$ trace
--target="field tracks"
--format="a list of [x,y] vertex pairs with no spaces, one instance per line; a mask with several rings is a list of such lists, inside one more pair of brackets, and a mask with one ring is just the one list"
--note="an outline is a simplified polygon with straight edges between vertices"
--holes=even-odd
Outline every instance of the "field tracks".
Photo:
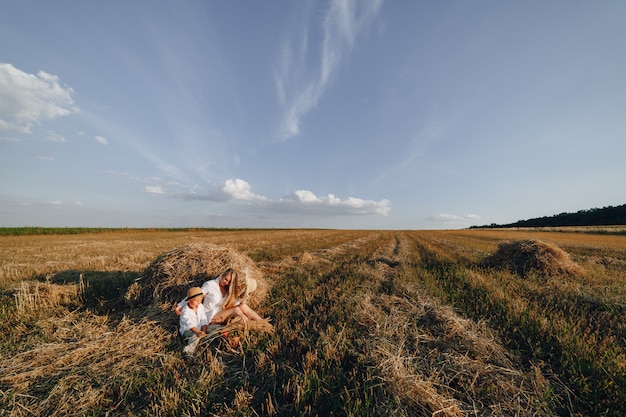
[[[411,240],[401,233],[385,232],[301,257],[302,265],[297,262],[278,279],[274,289],[293,305],[303,305],[286,317],[284,325],[277,324],[277,328],[288,329],[278,337],[290,347],[278,356],[301,367],[290,366],[279,385],[291,387],[298,386],[293,380],[301,381],[311,375],[325,374],[334,368],[340,375],[328,389],[310,393],[317,405],[326,404],[328,412],[335,412],[338,404],[375,404],[398,415],[430,415],[459,416],[490,409],[490,415],[534,415],[542,410],[549,415],[548,404],[542,400],[550,385],[536,368],[528,371],[514,365],[507,351],[495,341],[494,335],[483,322],[477,324],[464,318],[427,295],[412,269],[419,261],[410,250]],[[289,291],[298,287],[297,294]]]
[[[62,236],[4,236],[0,248],[0,330],[6,336],[0,344],[0,416],[65,415],[315,416],[320,415],[370,416],[620,416],[626,414],[626,236],[519,231],[414,231],[246,230],[205,232],[134,232]],[[176,333],[176,320],[166,304],[150,311],[124,306],[122,294],[157,255],[194,241],[225,245],[248,255],[260,268],[271,287],[259,313],[272,318],[275,334],[249,334],[238,352],[208,350],[194,363],[185,362]],[[482,264],[503,242],[539,238],[564,249],[581,268],[580,275],[549,275],[534,271],[525,276]]]

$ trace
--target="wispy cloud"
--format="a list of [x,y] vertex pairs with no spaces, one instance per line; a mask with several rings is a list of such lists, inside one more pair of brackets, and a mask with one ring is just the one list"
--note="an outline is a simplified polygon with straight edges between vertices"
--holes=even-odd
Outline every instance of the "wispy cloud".
[[161,181],[161,178],[157,176],[143,177],[144,178],[136,176],[135,176],[127,172],[111,170],[105,170],[104,173],[115,176],[124,177],[137,182],[156,182]]
[[145,186],[142,191],[146,193],[155,194],[163,194],[165,193],[164,189],[160,186]]
[[55,133],[51,133],[47,135],[45,140],[50,142],[65,143],[67,142],[65,138],[65,137]]
[[30,134],[34,125],[38,125],[47,120],[51,120],[61,116],[65,116],[77,111],[72,99],[73,89],[61,84],[58,77],[41,70],[36,74],[30,74],[14,67],[12,64],[0,63],[0,129]]
[[403,175],[407,175],[403,172],[427,159],[431,147],[436,143],[445,140],[447,134],[452,130],[451,126],[446,125],[434,122],[432,122],[427,125],[421,126],[417,132],[412,136],[408,138],[407,144],[400,154],[400,159],[390,167],[384,170],[376,177],[374,182],[379,183],[386,183],[388,179]]
[[281,51],[280,66],[276,72],[275,79],[277,92],[280,103],[284,110],[280,127],[279,136],[281,140],[286,140],[299,134],[301,119],[316,106],[342,62],[342,58],[350,53],[358,36],[369,28],[373,20],[378,14],[382,0],[375,0],[363,2],[352,0],[333,0],[322,21],[322,41],[319,53],[319,64],[314,72],[307,72],[306,57],[308,53],[310,35],[307,30],[300,34],[300,38],[286,40]]
[[105,137],[99,136],[95,136],[95,140],[99,143],[103,145],[108,145],[108,141]]
[[465,223],[480,219],[480,216],[475,214],[467,214],[461,215],[441,213],[430,217],[427,219],[434,222],[443,223],[454,223],[456,224],[461,223]]
[[37,159],[47,161],[51,161],[55,160],[55,158],[51,156],[38,156]]
[[187,173],[182,169],[175,165],[165,160],[156,154],[152,151],[148,151],[146,146],[142,146],[137,148],[144,158],[148,159],[156,166],[159,171],[172,178],[179,181],[185,182],[189,181]]
[[65,202],[61,200],[53,200],[48,202],[49,205],[56,206],[74,206],[79,207],[84,206],[82,202],[77,200],[72,202]]

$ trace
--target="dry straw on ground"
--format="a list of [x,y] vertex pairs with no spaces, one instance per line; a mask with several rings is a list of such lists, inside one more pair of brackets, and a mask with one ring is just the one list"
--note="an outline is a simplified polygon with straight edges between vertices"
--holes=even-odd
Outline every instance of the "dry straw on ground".
[[578,275],[581,271],[580,266],[575,263],[565,251],[560,248],[555,244],[548,243],[537,240],[521,240],[521,241],[501,243],[497,251],[483,261],[483,266],[509,270],[523,277],[533,273],[543,276],[552,276],[561,274],[570,275]]
[[527,371],[521,369],[511,361],[511,357],[499,343],[484,322],[475,323],[458,315],[449,307],[439,305],[431,299],[405,289],[411,293],[412,301],[405,298],[380,294],[373,297],[365,297],[357,308],[361,324],[368,328],[367,342],[372,362],[377,364],[380,377],[389,385],[397,402],[422,415],[449,417],[460,417],[472,415],[491,416],[515,416],[550,415],[541,401],[542,396],[550,387],[538,368]]
[[249,257],[230,248],[206,243],[193,243],[173,249],[157,257],[146,269],[138,280],[130,286],[125,296],[125,301],[131,306],[142,306],[160,303],[176,303],[184,297],[189,286],[200,286],[206,281],[214,278],[230,267],[242,278],[251,278],[257,280],[257,289],[247,297],[247,303],[253,308],[257,307],[264,298],[268,289],[268,285],[259,269]]
[[[60,316],[38,319],[38,327],[48,335],[48,341],[0,361],[0,386],[11,387],[0,393],[0,402],[11,406],[0,415],[15,416],[69,416],[88,415],[98,408],[115,410],[136,379],[144,377],[154,370],[163,369],[174,371],[182,366],[179,358],[167,354],[166,346],[171,334],[151,320],[145,319],[138,321],[126,317],[118,322],[86,312],[73,311]],[[27,293],[26,297],[32,296],[33,287],[22,286],[21,291]],[[54,284],[41,284],[41,288],[47,286],[54,291]],[[29,312],[20,310],[23,315]]]
[[[52,416],[87,415],[98,409],[105,409],[115,413],[119,406],[124,409],[123,414],[133,413],[131,404],[124,404],[125,397],[135,389],[136,381],[153,378],[167,378],[169,382],[162,392],[149,396],[144,404],[136,405],[152,410],[154,415],[173,410],[186,401],[182,393],[187,387],[186,379],[178,377],[179,370],[187,366],[179,355],[171,355],[171,344],[176,336],[175,317],[168,305],[181,300],[190,285],[197,285],[231,267],[244,277],[257,279],[257,290],[250,295],[250,304],[259,305],[267,291],[267,284],[261,273],[249,258],[228,248],[206,244],[192,244],[174,249],[160,256],[146,269],[141,277],[126,294],[126,301],[133,306],[145,306],[130,311],[121,318],[104,317],[76,307],[81,298],[82,282],[69,285],[24,281],[15,296],[16,313],[37,323],[36,328],[46,336],[46,341],[6,358],[0,359],[0,404],[9,405],[8,409],[0,410],[0,415],[15,416],[43,415]],[[222,364],[214,349],[209,350],[209,344],[201,350],[207,366],[197,382],[209,387],[224,383]],[[266,319],[255,323],[233,323],[218,330],[218,335],[225,331],[238,336],[242,343],[247,343],[249,330],[271,332],[273,328]]]

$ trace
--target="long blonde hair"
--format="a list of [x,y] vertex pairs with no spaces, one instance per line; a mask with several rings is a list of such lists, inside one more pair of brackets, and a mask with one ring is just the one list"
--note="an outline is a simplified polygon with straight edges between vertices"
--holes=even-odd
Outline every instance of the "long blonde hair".
[[229,286],[228,295],[226,300],[222,308],[226,309],[234,307],[237,300],[241,298],[245,293],[247,289],[246,280],[244,279],[240,279],[240,275],[235,271],[230,268],[221,275],[231,272],[231,280]]

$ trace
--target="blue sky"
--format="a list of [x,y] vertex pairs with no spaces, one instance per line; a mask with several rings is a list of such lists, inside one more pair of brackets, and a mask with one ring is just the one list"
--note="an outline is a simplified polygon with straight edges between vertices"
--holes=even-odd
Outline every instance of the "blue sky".
[[349,1],[93,1],[4,1],[0,18],[0,226],[173,227],[310,227],[372,229],[450,229],[524,219],[626,203],[626,2],[622,1]]

